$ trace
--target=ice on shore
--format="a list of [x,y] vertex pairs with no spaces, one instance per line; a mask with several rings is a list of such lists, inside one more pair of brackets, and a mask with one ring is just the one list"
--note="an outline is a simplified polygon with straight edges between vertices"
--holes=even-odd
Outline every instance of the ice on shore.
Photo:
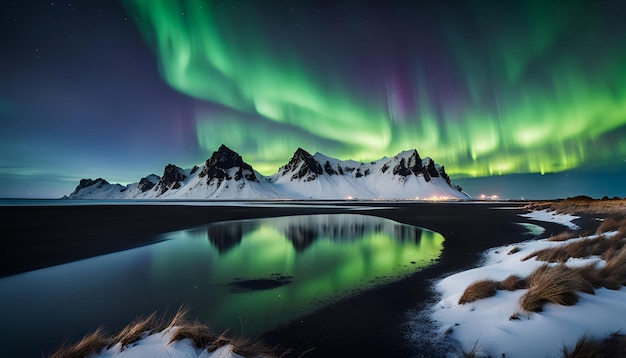
[[[572,306],[563,306],[555,304],[545,304],[541,313],[530,313],[522,311],[518,303],[520,298],[527,290],[506,291],[498,290],[495,296],[460,305],[458,301],[464,290],[474,281],[485,279],[500,281],[512,274],[525,278],[538,267],[546,263],[533,258],[525,261],[520,260],[537,250],[566,244],[586,238],[578,238],[562,242],[553,242],[546,240],[537,240],[499,247],[488,250],[480,267],[457,273],[440,280],[435,286],[442,298],[432,309],[431,316],[437,327],[439,336],[453,340],[459,348],[458,353],[474,351],[477,356],[536,357],[558,357],[564,346],[572,348],[580,337],[584,335],[603,337],[626,328],[626,322],[623,318],[626,314],[626,287],[620,290],[596,289],[594,295],[578,292],[580,301]],[[540,211],[532,213],[526,217],[540,218],[560,223],[572,229],[571,220],[577,217]],[[601,257],[593,256],[587,258],[569,259],[565,265],[578,266],[593,263],[603,265]]]

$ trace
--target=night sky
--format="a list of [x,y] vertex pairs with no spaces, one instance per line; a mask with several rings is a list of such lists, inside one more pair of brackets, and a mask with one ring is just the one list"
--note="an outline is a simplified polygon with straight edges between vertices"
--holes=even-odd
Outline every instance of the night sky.
[[247,1],[163,0],[107,1],[85,0],[77,1],[5,1],[0,4],[0,197],[60,197],[72,191],[80,179],[103,177],[112,182],[131,183],[151,173],[160,174],[168,162],[187,168],[205,161],[223,142],[261,173],[271,175],[300,147],[341,159],[369,161],[412,148],[446,166],[447,173],[471,195],[496,194],[504,198],[554,198],[584,194],[592,196],[626,196],[626,80],[626,1]]

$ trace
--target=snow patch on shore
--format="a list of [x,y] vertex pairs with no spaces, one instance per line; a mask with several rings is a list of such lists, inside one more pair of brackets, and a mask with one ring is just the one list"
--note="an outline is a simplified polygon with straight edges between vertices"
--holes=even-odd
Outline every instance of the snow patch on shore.
[[[568,306],[545,304],[541,313],[523,312],[519,306],[519,300],[528,290],[524,289],[509,291],[498,290],[495,296],[464,304],[458,304],[459,299],[466,288],[473,282],[485,279],[500,281],[512,274],[521,277],[526,277],[545,262],[534,259],[521,260],[537,250],[564,245],[577,241],[597,237],[593,235],[586,238],[577,238],[562,242],[553,242],[546,240],[535,240],[493,248],[485,252],[482,266],[454,274],[435,283],[436,290],[443,298],[428,311],[439,335],[459,346],[457,352],[447,350],[446,357],[463,356],[463,352],[473,351],[478,356],[534,357],[559,356],[563,346],[573,347],[582,335],[603,337],[617,331],[626,329],[626,323],[623,318],[626,314],[626,288],[611,290],[604,288],[596,289],[594,295],[578,292],[580,300],[576,305]],[[578,217],[570,215],[556,214],[543,211],[523,215],[538,220],[558,222],[570,228],[574,228],[570,221]],[[600,257],[593,256],[586,258],[569,259],[565,264],[572,267],[594,263],[599,267],[605,263]],[[609,237],[617,232],[604,234]]]
[[97,354],[89,356],[92,358],[140,358],[144,357],[161,358],[175,358],[179,357],[192,358],[242,358],[242,356],[234,353],[232,345],[225,345],[212,352],[208,352],[206,348],[196,348],[190,339],[185,339],[168,343],[171,339],[177,327],[172,327],[157,333],[149,334],[145,334],[140,340],[133,344],[122,349],[121,344],[118,343],[111,347],[103,350]]
[[581,217],[568,214],[557,213],[556,211],[549,211],[546,209],[543,210],[535,211],[525,214],[518,214],[522,217],[525,217],[534,220],[546,222],[551,222],[560,224],[565,226],[572,230],[576,230],[580,228],[580,227],[572,222],[572,221]]

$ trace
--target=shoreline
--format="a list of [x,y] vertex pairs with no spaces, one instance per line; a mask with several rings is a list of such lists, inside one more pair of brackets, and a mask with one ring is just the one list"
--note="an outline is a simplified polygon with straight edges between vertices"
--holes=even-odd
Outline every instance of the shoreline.
[[621,342],[626,342],[626,336],[622,335],[623,321],[619,319],[624,311],[624,275],[620,270],[624,268],[624,240],[626,224],[623,215],[611,216],[605,221],[597,223],[593,231],[590,227],[575,231],[564,222],[572,219],[570,214],[559,214],[551,218],[542,211],[532,212],[568,227],[561,235],[490,248],[484,252],[484,261],[474,268],[454,273],[436,280],[434,288],[442,300],[432,303],[428,311],[438,339],[449,347],[456,345],[458,352],[479,356],[548,356],[561,353],[563,357],[578,356],[571,351],[584,348],[587,356],[611,356],[624,350]]
[[[427,357],[440,355],[431,351],[434,346],[416,347],[407,340],[405,329],[407,313],[419,307],[424,308],[432,301],[433,296],[438,294],[434,289],[432,282],[448,275],[475,267],[479,264],[484,252],[492,247],[510,244],[531,239],[522,228],[517,231],[513,229],[504,236],[501,230],[507,223],[501,223],[478,241],[465,240],[469,235],[457,231],[458,224],[446,230],[444,248],[438,262],[402,280],[385,285],[342,300],[295,321],[283,325],[260,336],[267,344],[284,346],[284,342],[296,343],[288,347],[294,349],[293,354],[287,354],[286,357],[297,357],[299,352],[310,351],[313,356],[357,355],[368,356],[372,355],[402,357]],[[547,230],[539,237],[546,237],[563,231],[567,228],[559,224],[529,220],[542,226]],[[597,222],[592,216],[583,216],[577,220],[583,230],[590,230]],[[396,220],[402,219],[409,221],[405,215],[394,215]],[[513,212],[517,215],[518,209],[500,211]],[[470,226],[478,227],[485,222],[480,222]],[[443,230],[442,223],[433,226]],[[520,208],[520,213],[525,211]]]
[[[101,204],[53,205],[49,206],[35,205],[0,206],[0,215],[4,223],[0,228],[0,239],[4,248],[0,254],[0,277],[3,277],[96,256],[125,250],[156,242],[160,234],[221,221],[294,215],[343,213],[352,212],[351,208],[361,208],[356,213],[383,217],[440,232],[443,236],[450,227],[435,215],[447,216],[449,207],[454,212],[467,212],[472,210],[463,206],[481,209],[494,206],[517,207],[522,203],[463,203],[455,202],[433,203],[344,201],[346,202],[325,202],[321,205],[305,202],[274,205],[266,202],[257,202],[249,207],[245,203],[204,206],[200,205],[139,203],[125,205],[109,203]],[[402,209],[413,208],[418,218],[402,214],[400,219],[387,212]]]
[[[11,236],[14,250],[5,250],[3,255],[8,256],[3,268],[27,256],[42,266],[51,261],[37,262],[43,256],[55,262],[85,258],[104,251],[113,252],[151,243],[160,232],[186,228],[217,221],[276,216],[327,213],[351,213],[377,216],[439,232],[445,237],[444,248],[438,262],[400,281],[380,286],[336,302],[298,320],[284,324],[259,336],[268,344],[293,349],[293,356],[312,349],[309,354],[315,356],[342,354],[391,354],[395,356],[415,356],[415,347],[403,346],[402,322],[406,320],[405,313],[427,300],[431,294],[429,287],[431,279],[476,265],[482,252],[488,248],[529,239],[524,228],[517,222],[534,222],[516,215],[525,211],[519,203],[498,203],[483,205],[472,205],[453,203],[370,203],[365,205],[349,202],[332,208],[295,207],[181,206],[136,206],[28,207],[13,211],[0,209],[0,215],[9,215],[13,218],[2,230],[16,230],[17,236],[4,235],[5,241]],[[563,231],[563,227],[557,224],[541,223],[546,229],[545,236]],[[598,222],[589,217],[580,219],[588,224]],[[69,248],[71,255],[53,256]],[[359,210],[353,211],[346,207],[362,206]],[[496,210],[504,206],[511,210]]]

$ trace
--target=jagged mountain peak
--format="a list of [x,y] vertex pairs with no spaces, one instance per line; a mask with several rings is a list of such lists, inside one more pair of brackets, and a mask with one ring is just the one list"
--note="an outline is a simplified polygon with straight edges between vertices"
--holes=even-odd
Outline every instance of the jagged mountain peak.
[[404,151],[395,156],[394,161],[398,164],[395,164],[392,171],[393,175],[397,175],[405,177],[413,174],[417,175],[422,172],[423,165],[421,158],[416,150],[412,150],[408,151]]
[[279,169],[279,173],[283,176],[287,175],[291,175],[291,179],[294,180],[304,179],[306,181],[314,180],[317,176],[323,173],[321,164],[307,151],[299,147],[286,165]]
[[71,195],[77,193],[81,190],[88,187],[95,186],[97,186],[94,188],[100,188],[105,185],[109,185],[109,182],[102,178],[98,178],[94,180],[93,180],[89,178],[85,178],[80,180],[79,184]]
[[217,151],[213,152],[212,156],[206,161],[203,169],[199,174],[202,178],[207,177],[207,183],[210,185],[215,181],[220,184],[223,180],[229,180],[234,178],[234,180],[238,181],[245,177],[246,180],[258,182],[257,178],[252,167],[244,161],[240,155],[223,144],[222,144]]
[[158,184],[161,178],[158,175],[152,174],[149,175],[141,179],[138,184],[138,189],[143,193],[148,191]]
[[313,156],[307,151],[300,147],[298,147],[296,151],[294,153],[294,157],[305,158]]
[[418,169],[423,166],[422,164],[422,160],[419,154],[415,148],[410,150],[406,150],[399,153],[394,157],[395,160],[400,161],[404,160],[407,168],[411,169],[415,167]]
[[159,181],[156,185],[156,189],[162,194],[171,189],[177,189],[181,187],[181,182],[186,179],[185,171],[181,168],[173,164],[168,164],[165,168],[162,176]]
[[216,166],[223,169],[229,169],[235,167],[252,167],[244,162],[240,155],[223,144],[222,144],[217,151],[213,152],[212,156],[206,161],[206,166]]
[[415,149],[410,149],[408,150],[403,150],[393,157],[396,158],[412,158],[410,157],[420,158],[418,151]]
[[443,166],[437,165],[429,156],[422,159],[416,149],[403,151],[392,157],[386,157],[366,163],[352,160],[339,160],[317,152],[313,155],[302,148],[297,149],[287,164],[281,167],[271,178],[259,174],[235,152],[222,144],[203,164],[185,170],[173,164],[166,165],[161,177],[153,174],[143,178],[139,182],[123,186],[119,184],[110,184],[104,179],[83,179],[69,198],[74,199],[128,199],[135,198],[154,199],[158,198],[221,199],[279,199],[283,198],[330,199],[360,198],[365,199],[404,199],[438,197],[465,199],[469,198],[461,189],[451,184]]

